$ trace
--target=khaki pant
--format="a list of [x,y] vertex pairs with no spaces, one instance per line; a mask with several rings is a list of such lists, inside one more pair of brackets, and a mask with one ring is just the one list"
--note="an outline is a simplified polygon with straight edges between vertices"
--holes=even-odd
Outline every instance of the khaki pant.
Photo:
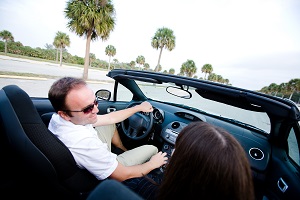
[[[140,164],[144,163],[149,160],[152,156],[156,154],[158,151],[157,147],[156,147],[152,145],[142,145],[142,146],[129,150],[117,156],[117,158],[118,162],[119,162],[125,166],[131,166]],[[107,143],[108,147],[108,150],[111,151],[111,142],[116,128],[115,124],[111,125],[101,126],[95,128],[97,132],[99,138],[102,142]]]

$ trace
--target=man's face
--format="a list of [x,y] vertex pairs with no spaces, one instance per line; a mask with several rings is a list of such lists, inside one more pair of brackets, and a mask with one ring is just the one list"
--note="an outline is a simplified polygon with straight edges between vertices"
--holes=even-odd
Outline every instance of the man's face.
[[[81,86],[78,88],[74,89],[70,91],[66,98],[66,104],[68,108],[68,110],[73,111],[80,111],[89,106],[93,104],[95,100],[95,96],[93,92],[89,87],[85,86]],[[79,125],[94,124],[97,120],[97,114],[99,111],[97,106],[93,106],[93,107],[92,111],[87,113],[81,112],[71,112],[72,116],[67,117],[69,121],[77,125]]]

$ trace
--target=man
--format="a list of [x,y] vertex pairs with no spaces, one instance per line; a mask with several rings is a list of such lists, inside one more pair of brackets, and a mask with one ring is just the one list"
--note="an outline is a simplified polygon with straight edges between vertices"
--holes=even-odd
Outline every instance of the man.
[[[80,79],[69,77],[65,77],[54,82],[49,91],[48,97],[56,112],[51,119],[48,127],[70,150],[75,160],[79,167],[84,168],[94,174],[97,179],[102,180],[108,178],[112,178],[121,181],[133,178],[141,177],[147,174],[154,169],[158,168],[167,162],[166,154],[158,151],[156,147],[151,145],[144,145],[134,149],[127,151],[121,141],[117,130],[114,124],[122,121],[137,112],[152,112],[153,109],[150,103],[144,102],[133,107],[103,115],[96,115],[99,111],[97,107],[98,103],[92,90],[87,86],[86,82]],[[111,143],[124,150],[125,152],[117,156],[111,152]]]

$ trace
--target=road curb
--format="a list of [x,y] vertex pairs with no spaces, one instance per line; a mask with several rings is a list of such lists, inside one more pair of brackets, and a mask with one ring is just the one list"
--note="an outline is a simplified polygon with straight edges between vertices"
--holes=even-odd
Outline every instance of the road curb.
[[32,77],[24,76],[20,76],[6,75],[0,75],[0,78],[7,78],[16,79],[20,79],[35,80],[49,80],[47,78],[37,77]]

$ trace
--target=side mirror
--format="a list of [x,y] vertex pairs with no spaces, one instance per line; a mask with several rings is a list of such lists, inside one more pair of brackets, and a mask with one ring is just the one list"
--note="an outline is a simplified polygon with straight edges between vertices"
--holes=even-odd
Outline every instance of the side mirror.
[[111,96],[111,92],[108,90],[105,89],[102,89],[98,90],[95,94],[95,95],[97,98],[97,100],[106,100],[106,101],[110,100]]

